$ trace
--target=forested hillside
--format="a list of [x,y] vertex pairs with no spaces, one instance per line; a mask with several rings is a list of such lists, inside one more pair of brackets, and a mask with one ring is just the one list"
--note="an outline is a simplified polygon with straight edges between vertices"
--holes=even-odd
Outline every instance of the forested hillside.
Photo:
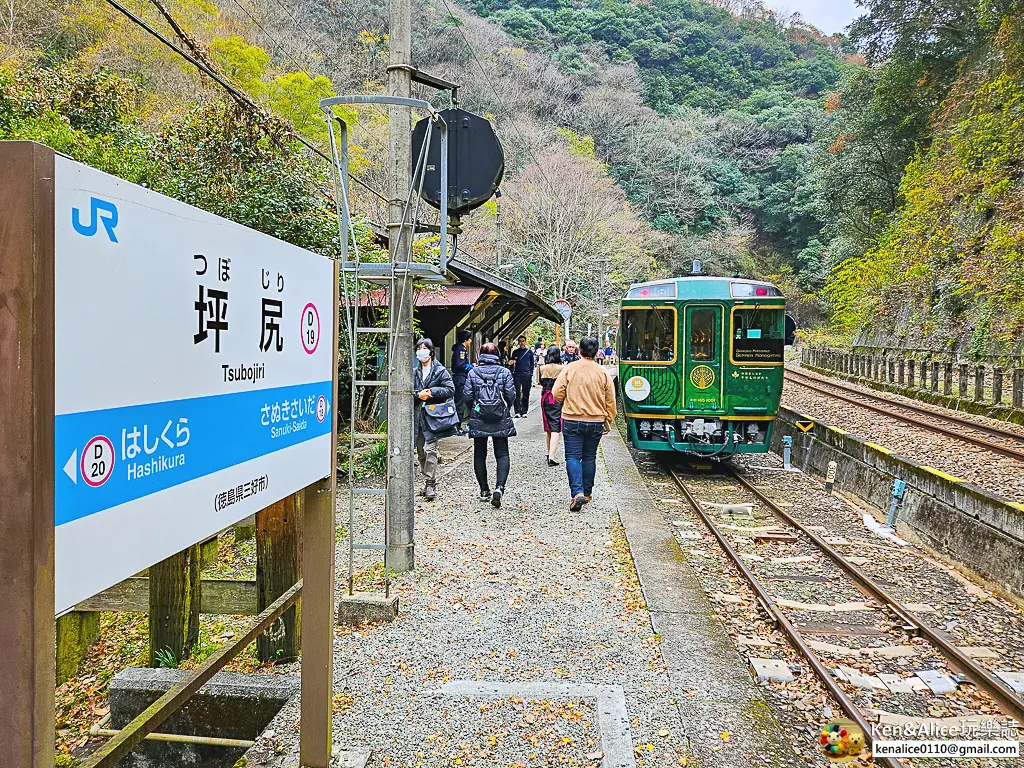
[[[503,187],[501,244],[493,203],[470,218],[462,244],[468,253],[492,264],[499,248],[518,276],[549,296],[576,293],[581,314],[597,309],[595,259],[608,259],[607,298],[614,299],[628,281],[684,270],[697,255],[715,269],[774,275],[796,296],[795,270],[807,290],[820,284],[817,235],[822,230],[807,183],[813,131],[824,113],[823,100],[845,67],[840,41],[827,39],[795,19],[785,22],[755,4],[732,13],[704,2],[650,4],[603,4],[600,9],[477,7],[489,20],[452,5],[416,5],[414,55],[418,65],[461,82],[463,105],[492,117],[506,147],[510,169]],[[214,68],[249,98],[235,99],[101,0],[78,0],[70,4],[35,2],[17,9],[3,47],[0,128],[7,137],[36,137],[88,162],[262,229],[323,250],[331,247],[324,163],[288,138],[291,131],[325,151],[327,137],[315,100],[327,94],[381,89],[384,78],[387,30],[383,5],[326,0],[225,0],[220,6],[197,0],[127,3],[131,11]],[[386,127],[379,111],[360,109],[353,145],[358,175],[371,188],[382,191]],[[382,200],[367,189],[355,188],[358,207],[370,221],[383,221]],[[442,106],[447,96],[429,93]]]
[[870,330],[864,338],[877,343],[952,350],[966,356],[1019,355],[1024,327],[1024,271],[1021,169],[1024,153],[1021,4],[1013,0],[981,4],[944,0],[925,7],[909,2],[875,3],[872,15],[854,26],[853,33],[876,67],[858,74],[836,98],[831,127],[821,143],[827,143],[827,210],[836,239],[835,270],[826,291],[835,329],[851,338]]
[[819,209],[814,140],[824,120],[827,95],[835,91],[844,75],[855,72],[859,60],[843,37],[825,37],[798,17],[782,18],[758,2],[733,3],[729,9],[697,0],[656,0],[650,3],[612,2],[582,4],[559,0],[510,4],[502,0],[473,0],[472,8],[498,24],[531,51],[547,56],[563,75],[583,83],[581,100],[561,118],[576,130],[594,138],[597,153],[634,206],[655,230],[673,236],[661,264],[673,272],[685,272],[692,257],[701,257],[715,270],[771,277],[782,282],[805,322],[817,320],[817,292],[826,275],[824,222]]
[[[1012,24],[1020,0],[863,1],[865,15],[842,36],[826,37],[797,16],[783,18],[757,2],[685,0],[638,2],[470,0],[469,4],[414,2],[414,59],[418,66],[461,83],[461,105],[491,117],[506,149],[508,169],[500,198],[469,216],[460,244],[466,256],[504,270],[550,297],[574,295],[580,319],[596,320],[600,264],[606,265],[606,300],[614,300],[629,281],[688,271],[691,258],[701,257],[711,270],[771,278],[781,284],[804,326],[821,324],[849,340],[869,324],[895,338],[934,339],[982,350],[1019,335],[1024,302],[1020,294],[1020,30]],[[0,137],[37,138],[99,167],[311,248],[335,248],[326,163],[308,147],[327,152],[327,136],[316,100],[335,93],[381,90],[387,59],[386,3],[375,0],[129,0],[126,8],[232,83],[234,96],[101,0],[17,0],[0,31]],[[386,119],[376,108],[352,110],[355,207],[365,222],[384,222]],[[446,107],[448,95],[425,90],[420,94]]]

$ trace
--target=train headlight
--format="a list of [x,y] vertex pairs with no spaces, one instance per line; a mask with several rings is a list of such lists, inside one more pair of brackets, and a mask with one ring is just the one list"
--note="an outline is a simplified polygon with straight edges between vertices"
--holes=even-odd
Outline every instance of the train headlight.
[[646,437],[646,436],[650,435],[652,427],[650,421],[641,421],[638,428],[641,434]]

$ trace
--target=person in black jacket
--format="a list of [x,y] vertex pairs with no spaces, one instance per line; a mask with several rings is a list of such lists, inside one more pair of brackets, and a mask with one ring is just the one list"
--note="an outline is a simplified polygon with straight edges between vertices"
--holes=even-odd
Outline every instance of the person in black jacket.
[[510,365],[512,369],[516,393],[516,399],[515,408],[517,417],[522,418],[527,415],[530,391],[534,373],[536,359],[534,353],[527,345],[527,338],[521,335],[518,339],[518,347],[512,352]]
[[469,350],[472,334],[466,330],[459,330],[456,336],[456,342],[451,351],[451,371],[455,388],[455,400],[460,418],[460,424],[456,432],[459,436],[466,434],[461,425],[468,417],[469,404],[463,396],[463,390],[469,370],[473,367],[469,360]]
[[[464,388],[464,396],[470,403],[469,433],[474,442],[474,470],[480,489],[480,501],[489,500],[494,507],[500,507],[510,469],[508,438],[517,435],[510,409],[515,401],[515,386],[510,371],[501,365],[497,346],[491,342],[482,346],[478,364],[469,371]],[[492,438],[497,468],[496,482],[493,493],[489,489],[487,465],[487,439]]]
[[416,347],[417,362],[414,372],[414,388],[417,398],[417,406],[415,423],[417,452],[421,471],[426,479],[423,494],[427,501],[433,501],[436,495],[436,475],[438,460],[438,440],[456,434],[455,427],[436,432],[432,430],[424,412],[425,406],[443,403],[452,399],[455,391],[454,384],[450,373],[434,356],[434,345],[430,339],[425,338],[418,341]]

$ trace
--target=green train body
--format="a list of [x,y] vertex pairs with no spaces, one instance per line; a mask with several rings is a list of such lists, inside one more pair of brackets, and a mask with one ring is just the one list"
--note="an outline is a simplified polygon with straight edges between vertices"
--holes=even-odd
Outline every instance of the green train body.
[[740,453],[767,453],[781,397],[786,329],[785,300],[780,291],[770,283],[730,278],[695,276],[632,285],[621,303],[618,339],[620,393],[630,441],[635,448],[651,451],[668,451],[725,459]]

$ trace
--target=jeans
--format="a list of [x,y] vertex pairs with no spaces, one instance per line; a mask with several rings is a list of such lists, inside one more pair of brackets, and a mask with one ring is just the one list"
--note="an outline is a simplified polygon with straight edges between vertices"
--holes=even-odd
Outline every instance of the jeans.
[[529,403],[529,398],[532,382],[532,378],[515,377],[514,380],[516,392],[516,398],[515,409],[518,414],[523,415],[527,414]]
[[488,479],[487,458],[487,451],[488,439],[492,439],[497,467],[497,474],[495,488],[505,488],[510,469],[508,437],[475,437],[474,442],[474,470],[481,492],[490,490]]
[[421,471],[425,477],[425,487],[434,487],[436,482],[436,477],[438,462],[438,439],[426,440],[423,432],[418,432],[416,436],[416,445]]
[[563,419],[562,430],[566,468],[572,497],[582,494],[586,496],[592,495],[596,472],[596,455],[604,430],[604,424],[600,422],[586,422]]

